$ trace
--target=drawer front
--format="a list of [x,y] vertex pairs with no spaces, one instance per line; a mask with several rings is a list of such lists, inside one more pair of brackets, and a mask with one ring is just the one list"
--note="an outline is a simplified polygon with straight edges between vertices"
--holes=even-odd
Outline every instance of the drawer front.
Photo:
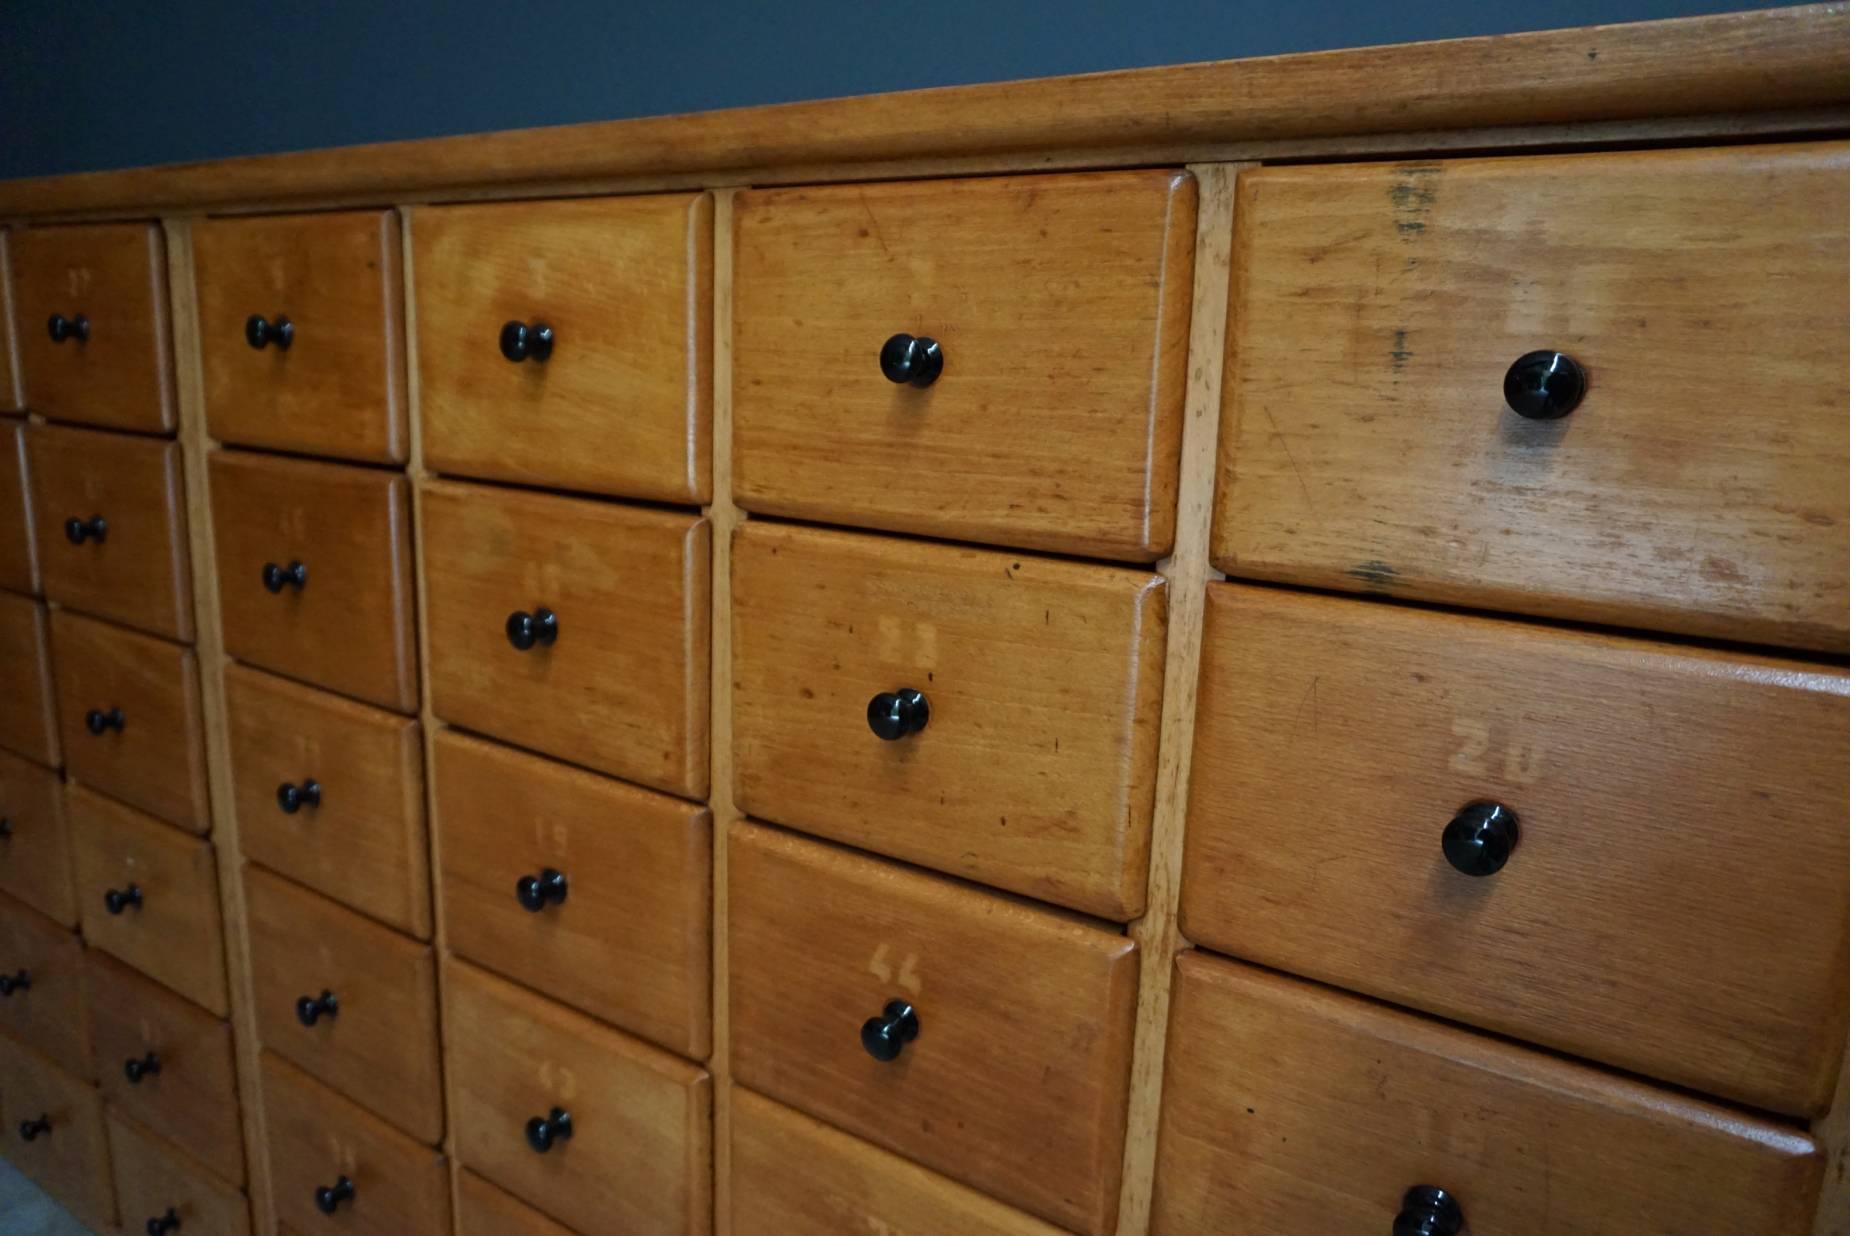
[[436,1143],[443,1135],[435,966],[432,947],[411,940],[258,868],[248,867],[245,876],[255,1011],[261,1044],[423,1142]]
[[[1242,176],[1214,561],[1231,574],[1841,652],[1850,649],[1850,434],[1839,405],[1850,321],[1817,306],[1839,303],[1850,272],[1850,234],[1818,223],[1850,190],[1850,145],[1467,160],[1424,164],[1268,169]],[[1561,419],[1527,419],[1505,404],[1505,373],[1534,350],[1566,353],[1587,375],[1584,402]]]
[[106,1119],[118,1208],[125,1233],[161,1232],[163,1220],[176,1221],[171,1230],[190,1236],[248,1236],[250,1228],[249,1208],[243,1193],[199,1167],[184,1152],[111,1110]]
[[[736,496],[750,510],[948,537],[1143,561],[1163,556],[1173,538],[1195,237],[1196,186],[1186,172],[1138,171],[767,190],[737,197],[733,329]],[[887,380],[882,354],[901,335],[937,343],[941,373],[926,386]]]
[[[608,1231],[705,1234],[711,1228],[711,1093],[705,1071],[465,964],[446,963],[445,986],[448,1063],[456,1108],[451,1126],[459,1161],[513,1194],[581,1232]],[[531,1121],[547,1122],[557,1111],[569,1118],[570,1136],[554,1139],[543,1153],[529,1143]]]
[[[335,1228],[362,1236],[449,1236],[449,1171],[442,1153],[410,1138],[266,1051],[260,1059],[274,1211],[285,1226],[305,1234]],[[331,1217],[319,1207],[322,1199],[335,1208]]]
[[85,951],[77,935],[22,904],[0,898],[0,1028],[75,1074],[88,1078],[94,1073],[87,1000],[85,996]]
[[216,860],[211,846],[127,806],[76,785],[67,786],[66,809],[75,844],[83,934],[90,945],[123,960],[222,1018],[228,1011]]
[[[733,652],[736,793],[742,809],[768,819],[1118,921],[1140,914],[1145,893],[1166,635],[1166,591],[1161,578],[1137,571],[751,522],[734,537]],[[904,691],[923,693],[925,727],[885,741],[870,726],[870,711]]]
[[1527,1236],[1532,1233],[1739,1233],[1743,1236],[1785,1236],[1808,1229],[1823,1162],[1809,1138],[1774,1124],[1206,955],[1186,954],[1178,964],[1169,1038],[1152,1231],[1164,1235],[1242,1230],[1290,1232],[1388,1232],[1410,1188],[1431,1185],[1455,1193],[1472,1236]]
[[70,839],[63,813],[62,785],[57,773],[0,751],[0,843],[4,848],[4,862],[0,862],[0,891],[18,899],[69,929],[78,923]]
[[[740,823],[730,835],[730,983],[733,1074],[739,1083],[1055,1223],[1095,1236],[1112,1230],[1118,1198],[1137,980],[1136,945],[1120,934],[1054,912],[766,828]],[[882,1060],[863,1041],[902,1002],[914,1007],[916,1036],[907,1042],[902,1018]]]
[[22,1047],[0,1037],[0,1137],[5,1159],[88,1226],[113,1232],[116,1211],[103,1124],[103,1111],[95,1087]]
[[159,226],[135,224],[24,229],[11,233],[11,248],[22,375],[28,407],[50,418],[142,432],[171,433],[176,426],[164,243]]
[[[417,328],[425,461],[437,471],[688,504],[705,503],[711,495],[712,200],[705,194],[460,206],[417,210],[412,227],[418,286]],[[549,329],[549,345],[502,339],[509,326],[526,327],[530,341]]]
[[244,1146],[230,1025],[103,953],[89,955],[85,972],[100,1087],[112,1107],[172,1142],[226,1180],[242,1184],[245,1178]]
[[38,428],[27,435],[35,508],[42,516],[35,525],[46,596],[52,601],[180,641],[191,641],[194,629],[179,445],[172,442],[74,429]]
[[[1850,675],[1779,662],[1336,599],[1219,584],[1210,590],[1181,903],[1186,936],[1215,949],[1764,1108],[1813,1115],[1828,1105],[1850,1020],[1850,796]],[[1477,876],[1449,864],[1443,837],[1499,832],[1472,804],[1496,803],[1513,815],[1516,843],[1502,871]]]
[[379,211],[211,220],[193,226],[207,420],[213,436],[224,442],[377,462],[402,463],[406,457],[400,230],[394,211]]
[[422,753],[419,722],[233,664],[226,671],[229,742],[244,856],[420,939],[429,939],[431,928]]
[[[21,593],[36,594],[41,590],[34,530],[34,515],[29,487],[25,441],[25,421],[13,418],[0,418],[0,588]],[[4,343],[0,340],[0,354],[4,353]]]
[[880,1236],[1058,1236],[1060,1230],[800,1113],[735,1086],[731,1110],[731,1231],[737,1236],[826,1236],[843,1232],[876,1233]]
[[[545,495],[435,483],[423,490],[421,507],[433,708],[445,719],[482,733],[687,797],[704,797],[707,787],[711,525],[699,517]],[[555,617],[554,639],[520,650],[509,637],[511,615],[537,616],[543,608]]]
[[11,703],[0,711],[0,745],[49,767],[61,763],[58,721],[55,710],[45,606],[29,598],[0,591],[0,695]]
[[457,1236],[573,1236],[570,1231],[470,1171],[457,1172]]
[[226,649],[235,658],[402,712],[413,712],[417,705],[408,491],[405,479],[397,474],[252,454],[219,453],[209,466]]
[[710,1044],[712,816],[706,809],[482,741],[446,731],[435,740],[435,771],[445,919],[451,951],[683,1055],[704,1059]]
[[17,342],[15,331],[13,281],[8,237],[11,233],[0,228],[0,410],[14,411],[24,409],[24,402],[18,379]]
[[210,829],[200,693],[195,656],[191,649],[59,609],[52,617],[58,704],[66,766],[73,777],[191,831],[203,833]]

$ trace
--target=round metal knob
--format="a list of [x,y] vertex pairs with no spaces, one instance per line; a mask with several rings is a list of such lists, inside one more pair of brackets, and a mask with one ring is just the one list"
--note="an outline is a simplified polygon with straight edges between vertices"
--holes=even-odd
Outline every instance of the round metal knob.
[[1511,365],[1504,379],[1504,396],[1509,407],[1527,419],[1550,420],[1565,417],[1579,405],[1587,389],[1585,369],[1565,353],[1544,350],[1527,353]]
[[22,967],[13,975],[0,975],[0,997],[9,997],[16,991],[29,991],[31,986],[30,972]]
[[100,515],[94,515],[88,519],[72,517],[65,521],[64,530],[68,540],[74,545],[83,545],[88,539],[102,544],[106,539],[108,528],[107,521]]
[[279,808],[284,814],[295,814],[304,806],[317,807],[321,804],[322,792],[318,782],[313,779],[306,779],[298,785],[294,783],[283,783],[277,788],[276,797]]
[[131,883],[123,891],[112,888],[105,891],[104,898],[105,906],[108,913],[113,916],[121,915],[126,909],[133,908],[139,910],[144,904],[144,895],[138,885]]
[[1464,1218],[1462,1210],[1455,1197],[1446,1190],[1435,1186],[1421,1185],[1409,1189],[1403,1197],[1401,1209],[1394,1222],[1391,1236],[1457,1236],[1463,1229]]
[[538,645],[551,647],[558,637],[559,623],[557,615],[549,609],[541,607],[530,613],[523,611],[516,611],[507,618],[505,628],[507,639],[516,650],[527,651]]
[[119,707],[112,707],[108,709],[90,709],[85,716],[85,726],[92,735],[100,736],[109,731],[122,732],[125,727],[125,715]]
[[22,1139],[28,1142],[36,1140],[39,1136],[48,1135],[52,1132],[52,1126],[47,1113],[33,1120],[22,1121],[19,1127],[19,1132]]
[[1520,839],[1518,815],[1511,809],[1491,800],[1477,800],[1459,809],[1442,833],[1442,848],[1447,861],[1460,873],[1475,877],[1495,875],[1506,865]]
[[248,344],[254,349],[260,350],[272,344],[284,352],[289,349],[293,341],[294,330],[293,323],[285,316],[278,315],[273,322],[260,315],[251,315],[245,323],[245,337]]
[[342,1202],[351,1202],[355,1197],[356,1191],[354,1183],[349,1177],[341,1175],[334,1186],[322,1186],[315,1189],[314,1199],[317,1209],[325,1215],[333,1215]]
[[918,1037],[920,1025],[916,1010],[908,1001],[895,999],[887,1002],[880,1016],[867,1019],[861,1027],[861,1042],[868,1054],[878,1061],[889,1062],[897,1058],[905,1045]]
[[322,1017],[332,1018],[337,1016],[340,1008],[338,999],[332,990],[325,990],[318,996],[301,996],[296,1003],[296,1014],[299,1022],[306,1027],[314,1027]]
[[501,329],[499,343],[501,354],[510,362],[519,363],[529,360],[542,364],[550,358],[556,339],[554,329],[544,322],[523,323],[518,321],[508,321]]
[[139,1085],[144,1077],[159,1075],[161,1071],[161,1064],[156,1053],[150,1051],[140,1058],[131,1058],[125,1061],[123,1068],[124,1075],[131,1084]]
[[932,384],[942,372],[944,360],[941,345],[934,339],[902,333],[891,336],[880,351],[880,364],[883,375],[893,383],[923,388]]
[[90,337],[90,323],[86,316],[80,313],[68,318],[61,314],[53,313],[48,320],[48,329],[51,340],[57,345],[71,339],[79,343],[86,343]]
[[929,719],[929,704],[925,696],[914,688],[902,687],[893,692],[881,692],[870,700],[867,710],[868,724],[873,733],[884,741],[895,741],[924,729]]
[[305,564],[299,561],[292,561],[285,567],[273,562],[267,562],[263,564],[261,575],[263,585],[271,594],[280,594],[285,587],[292,587],[299,591],[305,588],[307,575]]
[[148,1218],[145,1226],[146,1236],[170,1236],[170,1234],[181,1230],[182,1224],[175,1208],[169,1207],[163,1216]]
[[516,881],[516,895],[520,905],[528,911],[537,913],[549,905],[560,905],[565,902],[568,892],[568,883],[565,874],[553,868],[545,868],[537,875],[524,875]]
[[548,1153],[556,1142],[571,1140],[574,1131],[571,1115],[567,1110],[554,1106],[546,1117],[532,1117],[525,1125],[525,1134],[528,1144],[536,1153]]

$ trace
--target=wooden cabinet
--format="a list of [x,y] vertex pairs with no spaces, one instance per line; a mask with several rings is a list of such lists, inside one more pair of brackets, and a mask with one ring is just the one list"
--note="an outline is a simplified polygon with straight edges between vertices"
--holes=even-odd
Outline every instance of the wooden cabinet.
[[24,408],[23,395],[20,388],[17,355],[18,344],[13,309],[13,283],[7,230],[0,228],[0,410],[15,411]]
[[85,988],[86,952],[78,936],[23,904],[0,897],[0,1029],[72,1073],[87,1079],[95,1074]]
[[0,745],[42,764],[55,767],[61,763],[59,728],[51,670],[46,607],[31,598],[0,592],[0,694],[10,703],[0,711]]
[[191,1236],[249,1236],[249,1207],[242,1192],[197,1166],[186,1154],[111,1110],[107,1118],[107,1132],[118,1205],[127,1232],[160,1232],[164,1223],[173,1223],[169,1230]]
[[0,862],[0,891],[26,904],[68,929],[78,922],[69,831],[64,817],[62,787],[56,773],[0,750],[0,845],[4,845],[4,862]]
[[[18,593],[37,594],[40,590],[34,515],[25,445],[27,436],[23,419],[0,416],[0,587]],[[4,382],[4,374],[0,372],[0,383]]]
[[470,1171],[460,1170],[457,1174],[457,1236],[572,1236],[569,1230]]
[[85,1224],[106,1231],[114,1230],[116,1210],[103,1123],[103,1109],[94,1086],[26,1048],[0,1037],[0,1140],[6,1160]]

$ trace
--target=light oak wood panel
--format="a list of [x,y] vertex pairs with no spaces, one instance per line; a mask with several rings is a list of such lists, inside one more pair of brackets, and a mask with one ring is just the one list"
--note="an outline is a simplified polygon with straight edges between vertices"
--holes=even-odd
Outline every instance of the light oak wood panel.
[[[431,919],[421,731],[417,720],[361,704],[239,665],[225,669],[228,731],[242,849],[245,856],[421,940],[431,937]],[[281,791],[284,785],[297,787],[296,810],[286,811]],[[319,803],[307,803],[298,797],[309,781],[319,789]]]
[[18,346],[14,313],[11,263],[7,230],[0,228],[0,410],[19,410],[25,407],[19,381]]
[[[429,481],[421,490],[432,708],[438,716],[463,727],[687,797],[702,797],[707,788],[707,758],[710,526],[696,516],[510,490]],[[557,642],[520,651],[509,642],[505,624],[514,611],[534,613],[542,607],[557,615]]]
[[[262,1045],[424,1143],[437,1144],[444,1131],[434,951],[429,945],[415,942],[253,865],[244,871],[256,1019]],[[318,998],[330,991],[338,1008],[307,1026],[298,1015],[298,1001]]]
[[457,1195],[457,1236],[574,1236],[569,1230],[470,1171],[461,1170],[456,1173]]
[[38,594],[41,588],[26,448],[26,422],[20,418],[0,418],[0,588],[27,594]]
[[0,1030],[86,1079],[94,1076],[95,1068],[85,987],[86,952],[78,936],[22,903],[0,897],[0,975],[6,979],[6,990],[0,993]]
[[[437,821],[443,844],[441,895],[445,901],[451,951],[687,1057],[705,1058],[710,1044],[712,815],[702,808],[450,731],[434,739]],[[550,869],[564,876],[564,900],[531,911],[516,896],[516,882]]]
[[[1056,1223],[1095,1236],[1112,1231],[1117,1207],[1138,967],[1135,943],[1094,923],[761,826],[741,823],[731,830],[730,944],[731,1062],[737,1082]],[[862,1047],[861,1026],[896,998],[915,1005],[919,1031],[893,1061],[877,1061]]]
[[[100,1089],[110,1105],[178,1146],[225,1180],[241,1184],[246,1178],[231,1025],[99,951],[88,956],[85,971]],[[151,1054],[159,1070],[151,1073],[143,1067]]]
[[250,1229],[249,1205],[243,1193],[202,1168],[175,1146],[111,1110],[106,1119],[117,1202],[126,1233],[159,1230],[158,1223],[170,1217],[178,1223],[174,1230],[187,1236],[248,1236]]
[[[1850,825],[1840,807],[1850,796],[1850,675],[1803,665],[1273,590],[1217,585],[1210,592],[1182,906],[1184,931],[1195,943],[1765,1108],[1811,1116],[1828,1103],[1850,1022]],[[1441,834],[1461,807],[1486,799],[1516,812],[1520,837],[1506,869],[1481,879],[1454,872],[1441,850]]]
[[[735,791],[741,809],[763,818],[1120,921],[1138,915],[1144,902],[1168,607],[1164,580],[1147,572],[754,522],[735,535],[732,573]],[[886,742],[870,731],[867,709],[874,695],[903,688],[924,692],[931,711],[924,731]]]
[[[194,225],[193,237],[206,414],[212,435],[224,442],[367,461],[403,463],[407,450],[398,218],[390,209],[341,213],[209,220]],[[256,314],[273,330],[279,318],[289,321],[290,346],[253,347],[247,336],[247,321]]]
[[[1850,334],[1840,315],[1816,313],[1850,280],[1850,234],[1818,226],[1850,189],[1850,144],[1266,170],[1243,179],[1214,561],[1230,574],[1833,651],[1850,651],[1850,459],[1839,364]],[[1585,402],[1559,421],[1525,420],[1503,404],[1505,369],[1534,349],[1566,351],[1588,371]]]
[[[247,453],[223,452],[211,456],[210,477],[226,652],[238,659],[405,713],[416,708],[417,677],[413,645],[409,493],[404,477],[393,473]],[[306,583],[271,593],[264,580],[267,563],[286,568],[299,561],[306,569]]]
[[0,696],[9,701],[9,706],[0,710],[0,745],[42,764],[56,768],[61,762],[61,748],[45,606],[30,598],[0,591]]
[[[446,961],[445,1030],[454,1107],[451,1126],[458,1162],[579,1231],[633,1231],[702,1234],[711,1230],[710,1080],[704,1070],[462,963]],[[527,1144],[524,1131],[529,1119],[548,1117],[555,1107],[569,1113],[573,1133],[541,1154]]]
[[69,832],[63,814],[62,787],[57,773],[0,751],[0,892],[18,899],[67,928],[75,927],[78,920]]
[[[206,841],[190,836],[132,808],[72,783],[67,787],[66,810],[75,845],[83,933],[89,944],[126,962],[222,1018],[228,1011],[224,948],[214,851]],[[126,904],[120,913],[109,912],[107,891],[125,893],[138,888],[142,895],[141,905]]]
[[[210,827],[197,662],[191,649],[60,609],[51,620],[62,747],[70,775],[187,830],[204,834]],[[111,713],[120,710],[123,728],[92,731],[87,721],[91,712]]]
[[[956,538],[1149,562],[1172,544],[1197,195],[1193,177],[1173,171],[1131,172],[767,190],[740,194],[736,207],[734,314],[735,495],[750,510]],[[934,339],[942,346],[943,373],[926,388],[893,384],[881,373],[882,344],[898,332]]]
[[[420,283],[419,347],[425,463],[434,471],[681,503],[705,502],[711,494],[712,198],[706,194],[433,208],[417,212],[412,228]],[[548,326],[554,335],[550,357],[511,364],[499,347],[499,334],[508,322]]]
[[[38,553],[47,600],[183,642],[192,640],[191,572],[178,447],[175,443],[94,431],[36,427],[26,437],[37,520]],[[74,543],[66,532],[67,520],[105,520],[105,536]]]
[[1455,1192],[1473,1236],[1706,1232],[1783,1236],[1808,1223],[1822,1161],[1808,1137],[1774,1124],[1199,953],[1179,961],[1153,1231],[1165,1236],[1230,1230],[1387,1232],[1408,1188],[1423,1183]]
[[[88,1226],[113,1232],[116,1212],[101,1104],[94,1087],[26,1048],[0,1037],[0,1136],[7,1161]],[[26,1141],[20,1125],[44,1120],[51,1128]]]

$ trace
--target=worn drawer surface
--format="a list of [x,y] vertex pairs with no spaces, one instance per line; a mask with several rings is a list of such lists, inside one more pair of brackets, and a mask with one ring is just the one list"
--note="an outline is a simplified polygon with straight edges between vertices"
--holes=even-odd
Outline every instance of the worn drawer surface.
[[403,462],[407,450],[399,219],[390,209],[335,213],[210,220],[193,225],[193,234],[207,421],[213,436],[224,442],[379,462]]
[[[36,594],[41,590],[25,442],[27,436],[24,419],[0,417],[0,588],[21,593]],[[0,354],[4,353],[3,340],[0,340]],[[0,395],[6,388],[0,385]]]
[[0,696],[10,703],[0,711],[0,745],[49,767],[61,763],[58,720],[55,708],[45,606],[30,598],[0,591]]
[[[1111,1231],[1117,1205],[1137,982],[1136,945],[1126,937],[1084,920],[768,828],[740,823],[730,835],[730,979],[733,1075],[738,1082],[1063,1226],[1094,1235]],[[896,1000],[915,1006],[918,1033],[891,1061],[876,1060],[862,1044],[863,1025]]]
[[[1196,184],[1185,172],[1132,172],[745,191],[736,200],[734,315],[735,493],[752,510],[948,537],[1136,560],[1160,558],[1173,538],[1195,231]],[[929,386],[896,385],[883,375],[882,348],[899,333],[937,342],[943,371]]]
[[417,721],[234,664],[225,671],[230,748],[242,848],[245,856],[420,939],[429,938],[431,921],[420,728]]
[[64,816],[61,780],[55,772],[0,751],[0,861],[0,892],[16,898],[68,928],[78,922],[70,839]]
[[[1850,319],[1819,307],[1840,304],[1850,273],[1850,231],[1820,224],[1850,192],[1850,145],[1817,145],[1262,170],[1242,177],[1214,562],[1232,574],[1837,651],[1850,650],[1850,428],[1843,414],[1843,355],[1850,346]],[[1567,352],[1588,374],[1585,401],[1562,420],[1526,420],[1504,405],[1505,370],[1531,350]]]
[[[215,454],[209,466],[226,651],[238,659],[406,713],[417,704],[409,495],[406,479],[397,473],[235,452]],[[292,582],[291,571],[300,564],[301,583]]]
[[85,987],[86,951],[77,935],[22,903],[0,897],[0,1029],[77,1075],[88,1078],[95,1073]]
[[464,1170],[457,1172],[457,1236],[574,1236],[569,1230],[472,1172]]
[[[86,1225],[105,1231],[114,1231],[115,1203],[103,1123],[103,1109],[94,1086],[0,1035],[0,1146],[8,1163],[31,1179]],[[34,1125],[30,1139],[22,1125]]]
[[1433,1185],[1455,1193],[1473,1236],[1532,1236],[1536,1234],[1730,1233],[1781,1236],[1807,1231],[1823,1162],[1809,1139],[1781,1126],[1200,953],[1179,961],[1167,1057],[1153,1232],[1388,1232],[1408,1188]]
[[[1126,920],[1141,912],[1145,890],[1165,647],[1166,590],[1160,577],[1134,570],[752,522],[735,536],[733,566],[735,788],[742,808],[765,818],[1105,917]],[[885,742],[869,728],[870,700],[905,688],[924,693],[929,711],[925,729]]]
[[161,1223],[170,1218],[178,1223],[170,1230],[188,1236],[247,1236],[250,1230],[249,1207],[242,1191],[212,1174],[175,1146],[111,1110],[107,1117],[108,1138],[118,1205],[126,1234],[161,1232]]
[[[711,525],[697,516],[510,490],[440,483],[429,484],[421,494],[432,702],[437,715],[460,726],[695,799],[707,792]],[[554,639],[521,650],[510,640],[508,622],[515,613],[537,616],[543,608],[557,620]]]

